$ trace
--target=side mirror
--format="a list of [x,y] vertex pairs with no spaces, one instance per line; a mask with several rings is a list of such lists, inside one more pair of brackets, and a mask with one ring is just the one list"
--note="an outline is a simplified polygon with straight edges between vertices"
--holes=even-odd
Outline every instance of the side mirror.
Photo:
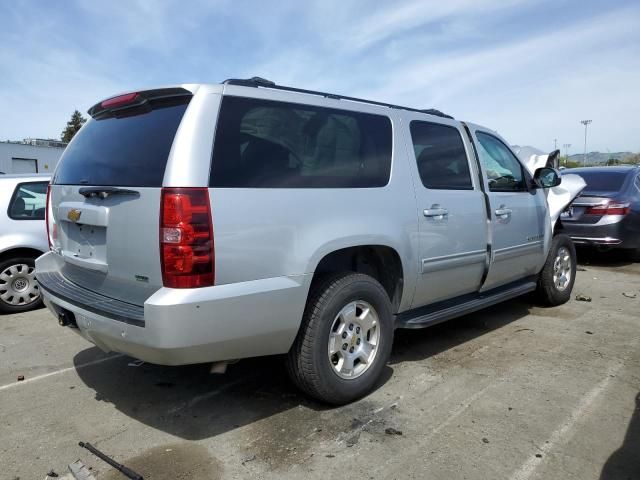
[[560,185],[562,180],[560,174],[555,169],[548,167],[543,167],[536,170],[534,174],[533,181],[536,187],[545,189],[554,187]]

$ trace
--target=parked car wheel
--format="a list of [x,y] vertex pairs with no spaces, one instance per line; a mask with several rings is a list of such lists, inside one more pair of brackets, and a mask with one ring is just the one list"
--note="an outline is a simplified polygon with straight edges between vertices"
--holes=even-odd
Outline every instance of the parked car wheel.
[[544,304],[550,306],[560,305],[566,303],[570,298],[575,280],[576,272],[576,253],[574,245],[570,237],[563,234],[554,236],[550,250],[547,259],[543,268],[539,275],[536,293],[539,301]]
[[382,285],[370,276],[356,273],[343,273],[324,278],[312,286],[300,330],[287,358],[287,368],[291,377],[298,387],[311,396],[330,404],[344,404],[360,398],[371,391],[382,372],[391,352],[393,337],[393,319],[390,300]]
[[37,308],[42,305],[42,301],[38,285],[35,276],[35,262],[34,258],[26,257],[8,259],[0,262],[0,313],[15,313],[22,312]]

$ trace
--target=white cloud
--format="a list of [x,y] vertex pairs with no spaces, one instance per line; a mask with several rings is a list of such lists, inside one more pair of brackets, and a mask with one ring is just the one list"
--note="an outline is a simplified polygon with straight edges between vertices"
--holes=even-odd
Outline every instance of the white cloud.
[[561,143],[579,144],[582,132],[579,120],[584,117],[594,118],[590,136],[594,149],[640,149],[633,116],[640,110],[640,96],[636,94],[640,70],[640,44],[635,27],[640,23],[640,6],[598,8],[608,14],[577,16],[581,9],[561,23],[562,28],[550,29],[545,21],[532,22],[526,16],[533,12],[543,19],[548,3],[541,6],[530,0],[479,0],[382,2],[329,0],[306,3],[291,2],[277,8],[263,3],[200,0],[191,2],[138,0],[94,3],[77,0],[75,9],[56,8],[46,15],[9,3],[0,7],[0,138],[20,138],[28,136],[58,136],[73,108],[86,109],[100,99],[120,91],[172,82],[217,81],[230,77],[261,75],[280,83],[420,107],[434,107],[497,129],[514,143],[531,144],[548,149],[555,137]]

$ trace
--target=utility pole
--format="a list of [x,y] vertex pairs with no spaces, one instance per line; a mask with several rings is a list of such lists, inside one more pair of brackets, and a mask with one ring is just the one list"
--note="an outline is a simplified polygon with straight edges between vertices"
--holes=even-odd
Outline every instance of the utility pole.
[[568,155],[569,157],[568,151],[572,144],[563,144],[563,146],[565,150],[565,166],[567,165],[568,159]]
[[587,129],[588,125],[592,123],[592,120],[581,120],[583,121],[579,122],[585,126],[585,132],[584,149],[583,166],[586,166],[587,145]]
[[554,150],[557,150],[557,139],[554,139]]

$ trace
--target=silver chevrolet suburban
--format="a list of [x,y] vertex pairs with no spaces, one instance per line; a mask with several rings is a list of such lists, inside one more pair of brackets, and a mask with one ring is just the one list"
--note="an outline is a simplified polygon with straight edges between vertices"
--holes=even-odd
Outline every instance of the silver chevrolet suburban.
[[436,110],[422,110],[278,85],[257,77],[210,85],[184,85],[122,94],[96,104],[88,112],[91,118],[68,146],[56,170],[47,197],[47,222],[50,251],[37,259],[35,271],[45,303],[63,326],[68,326],[105,351],[118,351],[152,363],[171,365],[229,361],[254,356],[284,354],[291,377],[302,390],[323,401],[339,405],[362,396],[372,389],[389,358],[395,328],[423,328],[535,290],[542,303],[555,306],[569,300],[576,273],[575,250],[546,197],[561,181],[553,167],[527,170],[497,132],[455,119]]

